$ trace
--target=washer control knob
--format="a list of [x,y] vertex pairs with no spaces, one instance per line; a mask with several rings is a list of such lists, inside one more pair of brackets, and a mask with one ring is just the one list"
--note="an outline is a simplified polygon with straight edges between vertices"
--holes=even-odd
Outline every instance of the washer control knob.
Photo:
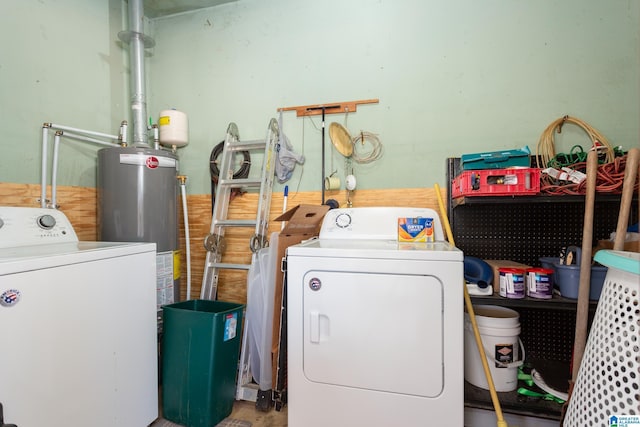
[[51,229],[56,225],[56,221],[54,217],[52,215],[46,214],[41,216],[37,219],[37,224],[42,228],[46,230],[50,230]]

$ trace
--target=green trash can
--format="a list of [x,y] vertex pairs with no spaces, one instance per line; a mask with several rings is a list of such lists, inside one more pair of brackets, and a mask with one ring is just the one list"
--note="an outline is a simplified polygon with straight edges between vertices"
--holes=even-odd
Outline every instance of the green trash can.
[[235,395],[242,326],[242,320],[244,305],[228,302],[204,300],[191,300],[163,306],[164,328],[162,351],[162,405],[163,417],[169,421],[189,427],[213,427],[232,412]]

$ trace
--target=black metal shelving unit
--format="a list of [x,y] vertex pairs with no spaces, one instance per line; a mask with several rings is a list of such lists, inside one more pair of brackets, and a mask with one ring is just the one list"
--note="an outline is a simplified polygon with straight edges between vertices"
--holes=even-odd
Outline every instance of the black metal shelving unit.
[[[562,247],[573,245],[581,247],[584,216],[585,196],[476,196],[451,199],[451,182],[461,171],[459,158],[449,158],[447,162],[448,215],[456,245],[467,255],[485,259],[506,259],[533,266],[540,266],[539,258],[558,255]],[[566,365],[570,369],[575,329],[576,300],[558,297],[548,300],[539,300],[527,298],[520,300],[508,299],[497,296],[472,296],[472,303],[508,306],[520,314],[521,332],[520,337],[524,344],[528,361],[544,360]],[[524,399],[515,392],[499,393],[504,411],[523,415],[554,419],[560,419],[561,405],[551,401]],[[611,232],[616,230],[621,195],[597,194],[595,200],[593,246],[600,240],[608,239]],[[465,404],[470,407],[493,409],[489,392],[465,383]],[[637,216],[637,202],[632,204],[632,215]],[[591,318],[595,312],[596,302],[590,304]]]

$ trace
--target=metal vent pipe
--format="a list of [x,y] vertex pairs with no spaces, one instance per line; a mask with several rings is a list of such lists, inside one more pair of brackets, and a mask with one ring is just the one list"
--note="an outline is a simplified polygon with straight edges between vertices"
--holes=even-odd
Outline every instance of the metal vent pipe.
[[145,47],[152,47],[156,44],[152,39],[144,35],[144,23],[143,0],[128,0],[128,11],[129,31],[125,32],[120,32],[118,35],[123,42],[129,43],[130,57],[130,75],[131,107],[133,128],[132,145],[148,147],[147,116],[145,88],[144,51]]

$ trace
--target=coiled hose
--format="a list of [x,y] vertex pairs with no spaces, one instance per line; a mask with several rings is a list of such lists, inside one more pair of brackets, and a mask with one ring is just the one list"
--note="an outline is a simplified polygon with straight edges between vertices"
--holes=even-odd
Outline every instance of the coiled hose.
[[[554,135],[556,131],[561,134],[562,126],[566,123],[570,123],[578,126],[586,132],[592,142],[592,146],[595,146],[604,153],[604,163],[609,163],[613,161],[614,157],[614,152],[613,148],[607,139],[597,130],[585,122],[577,118],[566,115],[554,121],[542,132],[537,145],[536,155],[537,166],[540,168],[548,167],[556,155]],[[542,161],[542,165],[540,165],[539,161]]]
[[[222,141],[214,147],[210,155],[210,159],[211,191],[211,205],[212,213],[215,205],[216,187],[219,179],[220,171],[218,165],[218,158],[223,150],[225,141]],[[240,179],[247,178],[249,174],[251,165],[251,159],[249,151],[239,151],[243,156],[243,160],[240,167],[233,175],[233,179]],[[243,190],[234,188],[231,193],[231,201],[235,196],[243,194]]]

